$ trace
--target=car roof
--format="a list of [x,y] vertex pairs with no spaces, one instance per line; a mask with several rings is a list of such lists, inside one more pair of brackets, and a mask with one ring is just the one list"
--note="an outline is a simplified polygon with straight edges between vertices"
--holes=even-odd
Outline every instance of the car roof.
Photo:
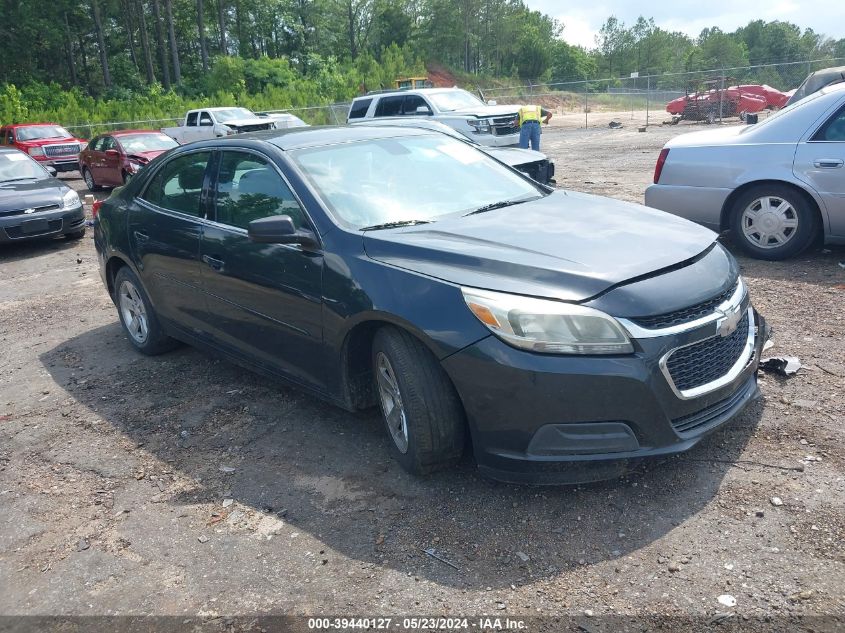
[[466,91],[465,89],[456,86],[452,87],[426,88],[404,89],[399,89],[388,91],[381,91],[357,97],[353,100],[358,100],[367,98],[371,99],[377,97],[392,96],[408,94],[434,94],[458,91]]
[[[380,126],[314,126],[302,128],[290,128],[283,130],[272,130],[253,132],[215,139],[206,143],[213,146],[230,145],[235,145],[244,140],[254,140],[268,142],[285,151],[289,150],[373,139],[431,135],[431,131],[416,128]],[[191,146],[197,146],[199,143],[192,143]]]

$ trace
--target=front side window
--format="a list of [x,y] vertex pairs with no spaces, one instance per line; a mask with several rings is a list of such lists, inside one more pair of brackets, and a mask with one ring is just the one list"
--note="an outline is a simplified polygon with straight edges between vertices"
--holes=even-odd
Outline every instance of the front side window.
[[376,139],[296,150],[289,152],[340,224],[354,228],[362,228],[386,223],[408,221],[435,221],[441,217],[467,213],[493,203],[525,201],[543,196],[542,190],[469,144],[437,133],[422,135]]
[[289,215],[298,229],[308,226],[304,214],[289,187],[268,161],[262,157],[247,152],[233,151],[224,151],[220,162],[215,203],[216,221],[230,226],[246,229],[251,221],[275,215]]
[[375,116],[382,117],[399,116],[401,113],[404,96],[387,96],[380,99],[376,108]]
[[209,126],[214,125],[210,115],[206,112],[202,112],[200,115],[200,126]]
[[147,186],[142,198],[150,203],[165,209],[182,213],[197,217],[201,217],[201,194],[205,173],[210,157],[210,152],[196,152],[175,157],[164,165],[156,174]]
[[404,97],[403,115],[411,115],[420,114],[416,111],[420,108],[424,108],[426,114],[431,114],[431,110],[426,101],[420,95],[408,95]]
[[99,149],[102,145],[104,137],[97,137],[89,142],[88,146],[88,150],[93,151],[100,151]]
[[114,138],[109,136],[105,136],[107,137],[103,137],[101,149],[100,151],[106,151],[116,149],[116,143]]

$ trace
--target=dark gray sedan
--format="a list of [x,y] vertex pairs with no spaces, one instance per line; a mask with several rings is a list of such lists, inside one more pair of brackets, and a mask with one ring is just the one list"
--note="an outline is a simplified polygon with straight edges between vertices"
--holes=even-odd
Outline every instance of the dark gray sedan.
[[14,242],[37,238],[44,238],[64,235],[70,238],[81,238],[85,232],[84,212],[78,194],[55,176],[55,170],[49,171],[20,150],[0,148],[0,243]]

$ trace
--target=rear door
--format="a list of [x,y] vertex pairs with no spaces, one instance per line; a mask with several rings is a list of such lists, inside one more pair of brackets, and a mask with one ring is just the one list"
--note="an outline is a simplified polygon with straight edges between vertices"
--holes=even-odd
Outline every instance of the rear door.
[[249,221],[274,215],[289,215],[298,228],[314,231],[310,222],[280,170],[267,155],[247,150],[225,150],[221,152],[213,200],[214,218],[205,227],[201,242],[204,282],[214,322],[212,334],[218,344],[272,371],[280,372],[295,380],[319,389],[324,387],[321,302],[323,256],[321,252],[306,251],[297,245],[260,244],[251,241],[246,233]]
[[799,143],[797,147],[794,164],[794,171],[797,177],[813,187],[822,198],[828,213],[830,235],[840,237],[845,236],[845,105],[842,105],[810,138]]
[[194,335],[207,332],[207,306],[201,284],[199,249],[205,213],[205,195],[208,185],[209,164],[213,153],[206,150],[179,154],[163,164],[133,203],[129,218],[129,241],[134,262],[158,316]]

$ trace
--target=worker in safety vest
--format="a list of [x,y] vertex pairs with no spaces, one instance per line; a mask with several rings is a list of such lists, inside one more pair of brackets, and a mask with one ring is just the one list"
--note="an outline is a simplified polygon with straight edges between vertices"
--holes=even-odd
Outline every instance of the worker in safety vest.
[[532,150],[539,151],[541,130],[540,125],[541,118],[545,124],[548,124],[552,116],[551,112],[539,106],[533,105],[523,105],[518,112],[518,119],[520,130],[520,135],[519,146],[522,148],[528,148],[530,144]]

